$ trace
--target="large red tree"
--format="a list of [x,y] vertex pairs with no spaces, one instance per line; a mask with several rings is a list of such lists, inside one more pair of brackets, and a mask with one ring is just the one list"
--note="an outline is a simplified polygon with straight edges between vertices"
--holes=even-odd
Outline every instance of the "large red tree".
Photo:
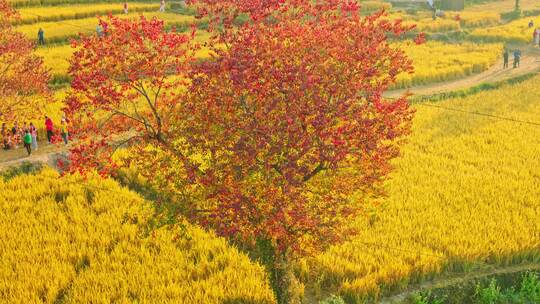
[[262,243],[270,245],[273,258],[271,262],[272,279],[280,304],[294,299],[287,267],[288,261],[298,255],[317,251],[351,236],[348,224],[358,216],[369,199],[380,195],[382,183],[391,169],[390,160],[398,155],[400,142],[408,132],[413,112],[404,98],[386,100],[382,96],[399,73],[411,71],[411,64],[402,51],[388,46],[387,33],[399,34],[406,30],[398,24],[381,19],[381,14],[361,18],[357,6],[345,4],[323,13],[308,7],[311,18],[290,18],[290,14],[273,15],[271,21],[249,22],[226,38],[230,47],[218,52],[220,57],[198,67],[192,76],[192,83],[177,119],[189,149],[205,156],[200,165],[205,167],[203,174],[194,174],[196,183],[207,189],[203,199],[213,207],[211,212],[202,214],[197,218],[202,224],[212,227],[222,234],[249,244]]
[[5,121],[14,118],[19,113],[25,113],[26,119],[33,113],[38,113],[42,106],[45,99],[39,98],[36,96],[48,92],[47,84],[49,79],[48,73],[44,67],[42,59],[33,53],[34,44],[25,38],[24,35],[15,31],[11,24],[14,19],[18,18],[18,14],[11,8],[5,0],[0,0],[0,90],[2,93],[2,101],[0,104],[0,118]]
[[[189,49],[188,38],[175,33],[168,34],[144,20],[138,23],[113,20],[102,43],[97,37],[85,38],[72,59],[73,92],[68,111],[81,116],[79,122],[88,136],[104,138],[110,133],[137,138],[131,148],[137,150],[130,157],[150,183],[165,192],[176,194],[175,201],[183,207],[184,215],[253,251],[268,266],[279,303],[294,302],[293,281],[289,265],[291,259],[321,250],[351,236],[348,223],[358,215],[368,201],[382,193],[382,184],[391,169],[390,161],[399,155],[399,145],[409,131],[413,113],[404,97],[392,100],[383,99],[383,94],[400,73],[412,71],[411,63],[402,51],[389,46],[388,35],[402,35],[407,29],[398,22],[390,22],[380,13],[363,18],[355,1],[333,0],[321,4],[311,1],[222,1],[200,0],[198,5],[205,8],[202,14],[212,14],[214,22],[233,19],[219,16],[249,14],[251,21],[208,42],[217,54],[211,60],[195,63],[185,57]],[[72,166],[78,171],[100,163],[94,153],[97,143],[72,151]],[[159,89],[148,90],[147,86],[155,83],[156,76],[172,78],[157,108],[146,95]],[[171,34],[177,43],[165,44]],[[110,147],[101,159],[109,161]],[[100,113],[100,118],[90,113]]]

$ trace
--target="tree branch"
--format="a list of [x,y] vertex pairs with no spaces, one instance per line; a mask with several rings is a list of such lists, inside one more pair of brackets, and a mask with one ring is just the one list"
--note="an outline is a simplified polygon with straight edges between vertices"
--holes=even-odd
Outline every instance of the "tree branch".
[[325,168],[322,162],[318,164],[318,165],[315,169],[305,176],[304,175],[303,181],[306,182],[307,182],[316,175],[320,172],[327,169],[328,168]]

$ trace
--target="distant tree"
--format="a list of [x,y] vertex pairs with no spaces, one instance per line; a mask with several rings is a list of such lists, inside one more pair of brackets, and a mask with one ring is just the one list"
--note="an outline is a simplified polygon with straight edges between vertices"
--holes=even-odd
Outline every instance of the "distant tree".
[[[355,1],[333,0],[320,4],[314,1],[224,1],[202,0],[192,4],[204,9],[200,15],[210,14],[214,29],[220,33],[209,44],[216,54],[210,60],[194,63],[188,55],[189,37],[174,33],[164,33],[161,22],[142,19],[137,23],[112,19],[103,42],[96,37],[83,38],[72,60],[73,93],[68,103],[69,112],[80,116],[81,133],[90,137],[87,146],[72,151],[72,169],[80,171],[97,167],[101,170],[114,166],[109,157],[114,149],[104,141],[96,143],[97,139],[128,135],[135,148],[128,158],[135,162],[143,176],[160,190],[174,192],[185,216],[252,251],[267,266],[279,303],[296,303],[294,288],[296,280],[290,266],[293,259],[314,253],[347,239],[354,233],[349,224],[361,213],[367,202],[381,195],[383,182],[392,168],[390,161],[399,155],[399,145],[409,132],[413,115],[405,96],[393,100],[384,98],[383,94],[400,73],[413,71],[411,62],[402,51],[389,45],[388,35],[401,35],[409,30],[398,21],[389,21],[380,13],[364,17]],[[236,29],[231,24],[239,15],[248,16],[250,20]],[[166,82],[167,88],[159,89]],[[96,151],[103,151],[102,158]]]
[[0,116],[2,120],[10,120],[23,111],[28,115],[39,113],[45,100],[36,96],[48,92],[47,84],[49,79],[49,75],[44,66],[42,59],[33,53],[34,44],[24,37],[24,35],[14,30],[12,23],[18,16],[17,12],[13,10],[5,0],[0,0],[0,91],[2,94],[2,102],[0,102]]

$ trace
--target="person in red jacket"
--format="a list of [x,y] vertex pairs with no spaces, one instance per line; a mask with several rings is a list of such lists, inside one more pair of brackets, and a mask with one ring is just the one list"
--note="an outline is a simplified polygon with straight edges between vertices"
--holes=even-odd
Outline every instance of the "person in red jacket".
[[45,116],[45,123],[47,134],[47,139],[49,144],[51,143],[53,134],[53,123],[51,119],[49,117]]

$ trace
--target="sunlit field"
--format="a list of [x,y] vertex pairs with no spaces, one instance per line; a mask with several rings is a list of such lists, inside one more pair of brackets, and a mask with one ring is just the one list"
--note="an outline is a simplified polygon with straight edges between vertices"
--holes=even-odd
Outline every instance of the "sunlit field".
[[[348,112],[352,104],[339,108],[334,93],[348,77],[331,73],[365,66],[372,53],[391,60],[372,47],[364,58],[350,51],[361,36],[366,45],[378,37],[367,31],[326,41],[333,35],[321,28],[318,42],[351,42],[348,48],[313,51],[317,46],[296,36],[302,27],[278,28],[280,10],[249,17],[258,1],[236,3],[244,11],[212,28],[211,16],[197,17],[195,6],[184,7],[174,1],[166,1],[166,11],[160,12],[160,1],[129,2],[129,14],[124,13],[122,0],[9,0],[21,16],[7,23],[37,45],[28,47],[41,57],[50,77],[45,106],[11,116],[4,134],[10,134],[14,121],[37,124],[40,144],[45,138],[44,114],[52,118],[58,134],[60,121],[76,109],[92,104],[97,110],[79,125],[69,125],[69,131],[94,130],[97,135],[108,122],[136,120],[143,127],[129,127],[107,140],[115,156],[105,161],[116,162],[112,175],[93,159],[104,140],[102,136],[73,138],[67,146],[49,146],[27,157],[19,147],[0,153],[0,267],[0,298],[2,303],[104,303],[343,304],[378,303],[399,294],[406,304],[453,304],[428,300],[429,290],[422,291],[422,300],[411,300],[407,293],[426,283],[524,265],[540,265],[540,80],[540,50],[533,44],[535,28],[540,28],[540,5],[530,0],[521,0],[521,13],[508,10],[510,0],[471,1],[463,11],[443,10],[435,20],[426,3],[392,3],[381,0],[360,1],[362,18],[384,9],[383,21],[415,27],[403,36],[385,31],[391,49],[401,49],[413,63],[413,73],[394,73],[400,66],[383,71],[384,61],[365,69],[377,76],[351,90],[362,108],[387,111],[380,121],[370,112],[363,124],[347,125],[323,111]],[[87,60],[73,57],[77,40],[98,35],[98,18],[110,15],[135,22],[141,16],[165,21],[160,33],[139,31],[141,44],[133,56],[143,63],[109,87],[99,87],[96,99],[84,99],[85,88],[76,92],[76,73],[69,74],[71,60]],[[366,203],[359,216],[343,225],[344,234],[323,237],[329,244],[300,248],[316,239],[311,234],[301,239],[298,247],[280,252],[283,243],[261,237],[263,214],[275,216],[273,229],[292,239],[296,232],[278,225],[296,216],[309,227],[309,217],[296,209],[286,209],[277,198],[297,193],[296,185],[304,183],[311,187],[304,204],[323,197],[327,202]],[[402,122],[391,120],[408,105],[391,103],[382,96],[397,96],[403,90],[411,93],[411,132],[391,134],[379,142],[364,142],[374,161],[400,150],[380,178],[369,164],[352,173],[346,165],[324,166],[334,160],[352,162],[340,148],[344,141],[354,141],[353,131],[381,133]],[[160,80],[150,73],[133,84],[123,82],[138,77],[151,60],[144,58],[146,38],[176,31],[190,36],[193,29],[200,48],[188,67],[204,67],[181,75],[180,59],[160,70]],[[249,47],[257,27],[241,32],[242,26],[260,23],[282,34],[257,53]],[[256,156],[250,166],[233,168],[230,178],[220,158],[249,146]],[[213,34],[246,35],[246,40],[222,40],[213,45],[227,53],[236,42],[239,56],[222,61],[209,51]],[[288,138],[280,133],[253,133],[247,127],[274,117],[277,122],[268,124],[267,131],[318,132],[318,139]],[[237,230],[220,223],[233,212],[238,222],[247,222],[248,241],[236,236]],[[199,127],[196,119],[233,121],[239,124],[228,129],[218,124],[199,133],[187,134]],[[197,219],[224,197],[231,198],[222,217]],[[296,141],[309,145],[333,143],[335,149],[314,152],[289,150]],[[310,158],[322,157],[287,189],[288,176]],[[382,192],[347,182],[347,176],[366,174],[365,183],[381,182]],[[370,88],[377,86],[388,73],[396,80],[376,96],[385,101],[372,102]],[[289,107],[282,117],[274,113],[274,107],[263,113],[255,99],[271,96],[265,105]],[[278,61],[298,45],[312,52],[289,61]],[[280,139],[285,147],[280,155],[258,153]],[[69,161],[79,164],[86,159],[90,165],[73,174],[64,171]],[[310,98],[321,103],[305,114],[297,101]],[[46,159],[49,164],[36,172],[26,170],[26,160],[37,163]],[[85,76],[101,67],[90,60],[77,71]],[[115,58],[107,63],[111,74],[122,70],[124,62]],[[321,189],[335,181],[325,171],[340,171],[336,189]],[[318,125],[327,123],[340,134],[330,138]],[[300,117],[288,117],[289,112],[307,116],[312,125],[296,125]],[[522,66],[512,68],[514,49],[522,52]],[[273,160],[265,167],[275,175],[263,175],[256,170],[267,158]],[[226,153],[211,145],[213,140],[234,147]],[[171,51],[177,41],[159,40],[160,47]],[[187,92],[167,106],[157,96],[164,98]],[[321,83],[313,71],[324,71],[332,77]],[[249,66],[260,55],[273,64]],[[510,69],[503,69],[503,52],[508,49]],[[209,107],[187,107],[197,104],[189,98],[204,100]],[[45,45],[38,45],[38,29],[44,30]],[[290,301],[282,301],[280,288],[291,293]],[[79,141],[93,143],[88,150],[78,149]],[[212,160],[222,171],[205,171]],[[182,162],[194,155],[200,158],[190,166]],[[332,218],[342,210],[338,206],[323,218]],[[151,116],[165,108],[165,120]],[[395,139],[398,150],[382,146]],[[178,80],[189,79],[173,88],[165,86]],[[335,11],[317,18],[339,18]],[[310,14],[298,23],[312,25]],[[143,151],[149,154],[148,161],[136,157]],[[213,74],[226,67],[235,73]],[[110,98],[118,103],[98,108]],[[206,148],[195,151],[189,141]],[[290,172],[278,166],[281,162],[289,164]],[[140,131],[132,142],[122,140]],[[24,168],[6,170],[7,163]],[[298,158],[286,163],[287,158],[298,152]],[[258,201],[258,190],[269,195]],[[191,108],[189,115],[173,112]],[[352,191],[345,197],[337,187]],[[0,70],[5,65],[0,47]],[[90,82],[82,76],[78,87]],[[205,133],[230,135],[212,138]],[[423,96],[414,96],[416,89],[424,91]],[[311,173],[323,175],[313,182]],[[217,110],[230,111],[212,117]],[[294,88],[296,79],[306,80]],[[178,136],[165,143],[169,134]],[[80,105],[69,104],[80,97]],[[289,260],[287,254],[301,252]],[[342,10],[349,15],[352,5]],[[197,0],[215,5],[217,1]],[[217,88],[207,93],[205,87]],[[5,99],[16,100],[19,94]]]
[[[404,288],[408,284],[430,278],[434,273],[463,271],[483,267],[482,263],[504,265],[539,261],[540,223],[537,219],[540,209],[540,140],[537,135],[537,126],[449,111],[418,104],[413,133],[403,151],[403,157],[395,163],[396,171],[387,185],[388,198],[382,200],[380,210],[361,219],[356,223],[362,232],[351,242],[334,248],[309,262],[309,267],[305,270],[312,282],[319,282],[321,290],[339,288],[347,297],[358,301],[367,295],[376,296],[394,289]],[[540,78],[537,77],[524,83],[463,98],[449,100],[435,104],[440,107],[472,111],[534,122],[540,110],[540,93],[534,89],[540,85]]]

